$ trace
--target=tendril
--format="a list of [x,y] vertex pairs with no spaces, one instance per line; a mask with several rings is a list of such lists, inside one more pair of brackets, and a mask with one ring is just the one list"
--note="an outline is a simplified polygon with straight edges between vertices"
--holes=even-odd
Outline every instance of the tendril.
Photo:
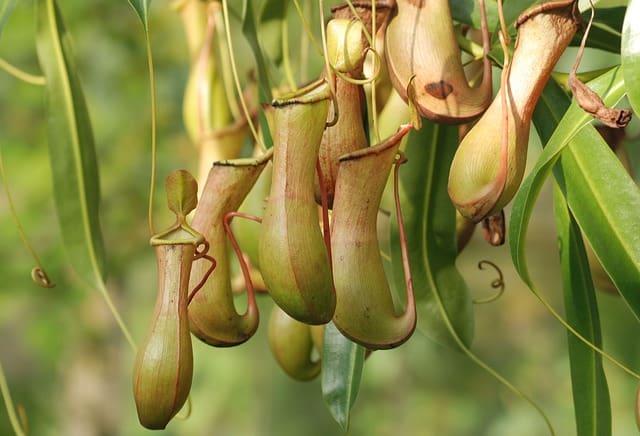
[[478,263],[478,268],[483,271],[487,265],[491,267],[498,273],[498,278],[494,279],[490,284],[491,288],[497,290],[495,294],[489,297],[482,299],[474,299],[473,302],[475,304],[483,304],[490,303],[497,300],[503,295],[505,288],[504,279],[503,274],[500,268],[494,263],[488,260],[483,260]]
[[194,297],[199,292],[215,269],[217,265],[217,263],[214,258],[206,254],[202,253],[198,254],[196,249],[196,256],[193,260],[203,258],[211,262],[211,266],[204,275],[200,282],[196,285],[189,295],[188,298],[187,305],[189,305]]
[[36,264],[31,273],[32,280],[39,286],[46,288],[52,288],[56,286],[49,278],[40,260],[30,242],[18,217],[8,185],[7,179],[2,156],[1,147],[0,149],[0,178],[2,181],[10,212],[19,235],[22,240],[25,247]]
[[31,271],[31,277],[35,284],[41,287],[46,288],[52,288],[56,286],[49,278],[46,272],[42,268],[38,267],[34,267]]
[[378,78],[380,74],[381,69],[382,59],[379,53],[375,49],[371,47],[367,47],[364,51],[365,55],[370,52],[373,53],[375,59],[374,64],[374,70],[372,76],[367,78],[361,79],[357,79],[353,78],[331,66],[332,71],[339,77],[343,80],[349,83],[356,85],[362,85],[373,84]]

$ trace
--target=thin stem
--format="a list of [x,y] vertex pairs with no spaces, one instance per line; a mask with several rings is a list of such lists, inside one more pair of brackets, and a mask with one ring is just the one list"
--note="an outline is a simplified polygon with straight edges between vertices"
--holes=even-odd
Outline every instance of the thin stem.
[[43,265],[32,246],[20,222],[8,185],[3,159],[1,145],[0,148],[0,178],[2,182],[12,218],[25,247],[30,254],[37,266],[32,270],[32,278],[35,283],[42,287],[51,288],[55,286],[48,277],[46,273]]
[[510,37],[508,32],[508,28],[506,24],[506,20],[505,20],[503,7],[502,0],[498,0],[498,11],[500,27],[501,27],[500,32],[502,33],[505,40],[506,45],[510,45]]
[[322,51],[322,55],[324,59],[325,64],[325,68],[327,72],[327,79],[329,83],[331,89],[334,93],[336,89],[335,76],[329,73],[332,69],[329,60],[325,27],[324,22],[324,0],[318,0],[319,9],[320,27],[321,33]]
[[474,299],[473,302],[475,304],[485,304],[490,303],[497,300],[504,294],[505,288],[504,280],[502,272],[498,266],[492,262],[487,260],[483,260],[478,263],[478,269],[483,270],[485,265],[490,266],[495,269],[498,274],[498,278],[491,282],[491,287],[497,290],[495,294],[489,297],[482,299]]
[[44,86],[46,84],[46,80],[44,76],[38,75],[34,75],[26,72],[16,67],[0,57],[0,68],[9,74],[27,83],[40,86]]
[[[359,21],[364,24],[362,19],[356,9],[351,0],[347,0],[347,4],[350,10],[354,16]],[[363,29],[365,38],[371,47],[374,47],[374,44],[372,36],[368,31],[365,25],[363,25]],[[375,23],[375,0],[372,0],[372,12],[373,16],[372,21],[372,32],[374,36],[376,34]]]
[[415,301],[414,290],[407,245],[407,241],[402,213],[402,211],[399,190],[399,166],[402,164],[407,162],[407,159],[403,152],[400,152],[395,164],[394,171],[394,196],[396,212],[396,218],[398,227],[404,276],[406,289],[407,302],[406,313],[415,313]]
[[[216,30],[216,41],[218,45],[218,53],[220,53],[220,59],[223,84],[228,105],[231,113],[234,119],[237,120],[241,118],[241,112],[237,102],[234,97],[233,81],[230,64],[229,53],[226,44],[223,44],[224,38],[224,23],[220,22],[215,26]],[[209,5],[213,8],[217,22],[221,18],[220,14],[221,10],[219,4],[214,2]]]
[[310,26],[305,17],[305,14],[301,8],[299,4],[298,0],[293,0],[295,6],[304,28],[309,39],[316,49],[321,56],[323,56],[323,51],[321,47],[315,38],[312,31]]
[[327,251],[331,273],[333,274],[333,268],[331,244],[330,225],[328,207],[327,188],[325,184],[319,157],[316,161],[316,169],[319,185],[321,196],[321,204],[323,227],[323,234],[325,245]]
[[433,295],[435,299],[441,316],[449,332],[456,343],[467,357],[473,362],[492,376],[516,395],[524,400],[532,406],[539,414],[545,422],[551,435],[554,436],[555,432],[549,419],[542,409],[527,395],[502,376],[477,356],[467,347],[459,336],[452,324],[438,290],[434,287]]
[[239,217],[255,221],[262,224],[262,219],[254,215],[241,212],[228,212],[223,219],[223,225],[238,259],[245,282],[247,293],[247,312],[250,307],[256,307],[255,292],[250,271],[239,245],[230,226],[230,221],[235,217]]
[[589,21],[583,35],[576,57],[574,64],[570,73],[570,77],[572,75],[575,77],[578,68],[584,53],[585,48],[587,39],[594,19],[595,11],[594,6],[591,0],[589,0],[590,7],[591,9],[591,13]]
[[153,218],[154,196],[156,180],[157,142],[157,112],[156,91],[152,49],[148,28],[145,34],[147,56],[147,60],[149,75],[150,99],[151,105],[151,170],[150,187],[148,209],[148,222],[151,235],[156,234]]
[[[372,117],[372,121],[374,133],[376,139],[376,143],[381,142],[378,125],[377,100],[376,82],[377,82],[376,78],[377,74],[374,72],[374,79],[371,85],[371,97]],[[376,0],[371,0],[372,10],[372,33],[374,37],[377,33],[376,24]],[[375,39],[372,41],[370,41],[370,46],[375,54],[376,53],[375,48]],[[378,59],[377,58],[373,60],[375,63]],[[365,30],[366,33],[366,26],[364,26]]]
[[239,100],[245,117],[255,142],[260,145],[261,148],[266,149],[266,147],[259,136],[255,127],[243,95],[242,89],[239,78],[232,41],[231,39],[228,6],[228,0],[222,0],[223,12],[223,17],[225,25],[225,32],[227,44],[227,47],[231,62],[231,68]]
[[[300,75],[301,83],[307,83],[308,70],[309,50],[309,44],[310,38],[306,32],[301,39],[300,52]],[[310,8],[309,4],[310,0],[304,0],[304,10],[307,12]],[[305,16],[306,14],[301,15]]]
[[6,379],[2,365],[0,364],[0,389],[3,399],[5,403],[5,407],[7,411],[11,425],[16,436],[26,436],[26,432],[24,431],[22,426],[17,416],[15,408]]

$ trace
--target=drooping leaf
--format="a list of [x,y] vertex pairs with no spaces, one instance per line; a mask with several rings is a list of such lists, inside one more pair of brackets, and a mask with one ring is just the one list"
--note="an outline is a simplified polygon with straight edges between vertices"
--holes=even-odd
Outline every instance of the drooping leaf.
[[149,5],[151,0],[127,0],[133,8],[137,14],[146,32],[148,32],[148,15]]
[[[566,316],[568,321],[583,337],[599,347],[602,346],[600,323],[594,287],[580,230],[569,210],[562,192],[554,184],[554,210],[559,242]],[[611,408],[607,381],[602,365],[602,356],[573,335],[568,332],[568,344],[575,415],[578,436],[606,436],[611,434]]]
[[0,37],[2,36],[2,32],[7,21],[13,10],[17,0],[5,0],[0,8]]
[[621,55],[621,60],[624,79],[629,100],[636,114],[640,114],[640,15],[640,0],[630,0],[627,10],[622,30]]
[[282,61],[283,54],[282,51],[282,37],[283,39],[282,28],[283,22],[286,18],[289,2],[288,0],[266,0],[261,7],[259,21],[259,27],[258,29],[263,48],[270,59],[277,65]]
[[[256,62],[256,66],[258,73],[258,96],[260,102],[271,102],[273,98],[272,91],[272,81],[270,75],[270,67],[268,58],[265,58],[259,41],[258,30],[252,4],[250,0],[244,0],[241,19],[242,23],[242,32],[247,40],[252,50]],[[271,147],[273,142],[267,121],[263,111],[260,111],[259,118],[264,143],[266,147]]]
[[255,58],[258,75],[259,92],[261,93],[260,98],[261,102],[271,102],[272,98],[272,91],[269,61],[264,55],[262,48],[259,41],[258,28],[251,0],[244,0],[242,14],[242,31],[250,46]]
[[84,97],[70,48],[70,36],[64,26],[62,16],[55,0],[36,0],[36,44],[39,61],[46,78],[46,88],[48,119],[48,138],[56,208],[65,248],[74,268],[85,281],[97,287],[104,282],[104,259],[102,235],[99,222],[99,179],[93,135]]
[[[514,200],[509,232],[511,255],[516,269],[524,281],[531,286],[532,282],[527,266],[524,241],[532,209],[543,183],[562,154],[561,166],[555,174],[575,218],[593,248],[596,255],[636,317],[640,319],[640,295],[637,291],[637,285],[640,281],[640,235],[637,230],[640,226],[637,212],[640,208],[640,191],[601,137],[592,126],[586,126],[592,119],[573,102],[565,113],[557,103],[569,97],[550,81],[533,116],[539,132],[544,132],[550,122],[557,125],[533,170],[525,180]],[[606,105],[613,105],[624,96],[624,84],[619,68],[615,68],[588,84],[602,97]]]
[[331,414],[338,424],[346,431],[348,430],[351,409],[356,399],[359,389],[363,366],[365,349],[361,346],[351,341],[342,335],[331,321],[325,326],[323,343],[322,372],[322,392],[324,401]]
[[[438,343],[458,349],[458,345],[450,330],[450,324],[465,345],[469,346],[472,340],[474,328],[472,302],[468,288],[463,278],[456,268],[455,261],[457,253],[455,209],[450,200],[447,191],[449,167],[456,149],[458,138],[458,127],[438,125],[424,120],[422,130],[409,132],[405,153],[409,161],[400,168],[400,184],[399,191],[405,228],[409,237],[407,244],[418,315],[418,330]],[[393,219],[391,229],[391,255],[396,289],[404,289],[404,278],[397,224]],[[442,313],[438,299],[442,302],[446,312],[446,318]]]

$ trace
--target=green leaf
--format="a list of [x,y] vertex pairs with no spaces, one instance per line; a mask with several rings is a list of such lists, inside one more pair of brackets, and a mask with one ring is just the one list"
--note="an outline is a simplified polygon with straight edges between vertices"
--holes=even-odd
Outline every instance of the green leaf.
[[[259,101],[264,102],[270,102],[273,100],[269,61],[264,55],[261,47],[259,41],[258,31],[251,1],[244,0],[242,11],[242,31],[248,42],[254,55],[258,72],[258,93]],[[267,121],[263,111],[260,111],[259,118],[264,143],[267,148],[271,147],[273,142]]]
[[149,5],[151,0],[128,0],[130,5],[131,5],[137,14],[144,28],[145,32],[148,32],[148,15]]
[[[511,254],[516,269],[524,281],[531,287],[532,283],[526,262],[525,237],[532,209],[544,181],[559,158],[563,150],[561,166],[556,172],[556,177],[577,221],[594,250],[596,255],[636,317],[640,319],[640,295],[637,291],[637,285],[640,281],[640,235],[637,231],[640,225],[637,212],[640,208],[640,191],[601,137],[592,126],[585,126],[592,119],[573,102],[563,116],[562,104],[566,105],[567,95],[551,82],[544,91],[534,115],[534,121],[543,139],[550,128],[548,123],[557,123],[557,127],[551,136],[530,175],[526,178],[514,200],[509,232]],[[619,68],[615,68],[591,82],[590,86],[603,97],[605,104],[612,106],[624,96],[624,85]],[[546,112],[542,118],[540,112]]]
[[365,349],[351,341],[342,335],[332,322],[325,325],[323,344],[322,369],[322,392],[324,401],[334,419],[346,432],[349,426],[350,412],[358,394],[364,361]]
[[281,63],[283,55],[282,50],[282,27],[283,23],[286,19],[289,4],[289,0],[266,0],[263,4],[260,11],[259,26],[259,33],[262,46],[270,59],[277,65]]
[[258,72],[258,79],[260,96],[260,100],[266,102],[271,102],[272,98],[272,90],[270,74],[270,68],[268,64],[268,60],[264,55],[259,41],[258,30],[251,0],[244,0],[243,4],[242,19],[242,31],[250,46],[254,55]]
[[[457,253],[455,209],[450,200],[447,191],[449,169],[458,141],[458,127],[438,125],[424,120],[422,130],[409,132],[405,153],[409,161],[400,168],[399,192],[406,233],[411,236],[407,241],[407,245],[418,314],[418,330],[438,343],[459,349],[458,342],[451,332],[452,327],[465,345],[469,346],[472,340],[474,324],[472,302],[467,285],[455,265]],[[404,278],[397,224],[393,219],[391,233],[391,255],[396,289],[404,289]],[[446,311],[446,318],[441,312],[440,300]]]
[[17,0],[5,0],[0,8],[0,38],[4,27],[13,10]]
[[82,278],[92,285],[99,287],[104,283],[104,264],[103,243],[99,220],[99,179],[93,135],[84,97],[70,49],[70,36],[64,26],[61,14],[54,0],[36,0],[36,44],[39,61],[46,78],[46,89],[48,109],[48,138],[53,179],[53,186],[58,217],[65,247],[72,265]]
[[197,204],[197,193],[198,189],[197,182],[193,176],[186,170],[175,170],[166,178],[166,190],[169,209],[177,215],[181,217],[186,217],[190,212],[196,208]]
[[[616,7],[614,8],[597,8],[595,11],[594,21],[590,31],[589,36],[586,42],[587,47],[596,48],[614,53],[618,53],[620,49],[621,37],[620,31],[623,21],[625,15],[626,7]],[[579,46],[582,39],[582,32],[578,32],[572,41],[571,46]],[[584,23],[588,23],[592,10],[588,9],[581,15]]]
[[640,114],[640,10],[640,0],[630,0],[627,10],[622,30],[621,57],[622,69],[627,92],[629,100],[636,114]]
[[[600,323],[594,287],[580,230],[568,208],[564,196],[558,187],[554,184],[554,209],[559,241],[565,306],[567,320],[583,337],[597,346],[602,347]],[[573,396],[578,436],[604,436],[611,435],[611,407],[606,377],[602,365],[602,356],[573,335],[568,332],[568,340]]]

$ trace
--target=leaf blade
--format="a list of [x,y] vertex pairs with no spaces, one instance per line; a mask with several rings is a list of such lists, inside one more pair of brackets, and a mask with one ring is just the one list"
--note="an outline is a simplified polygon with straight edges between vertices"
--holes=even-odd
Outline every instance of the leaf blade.
[[323,342],[322,371],[322,389],[323,399],[329,411],[334,419],[344,430],[348,431],[351,409],[356,400],[359,389],[364,361],[365,349],[342,335],[332,322],[325,326]]
[[66,251],[74,268],[85,281],[98,288],[104,283],[104,248],[99,221],[99,180],[96,154],[91,126],[84,97],[70,49],[70,37],[65,28],[60,11],[55,0],[36,0],[36,45],[39,61],[47,81],[48,125],[48,138],[56,209]]
[[[409,132],[405,151],[408,161],[400,170],[399,194],[401,201],[404,223],[407,234],[413,235],[407,242],[411,272],[413,279],[418,319],[417,329],[436,342],[458,350],[460,346],[450,332],[451,327],[467,347],[471,344],[473,333],[473,308],[469,290],[463,278],[455,266],[457,251],[455,209],[448,196],[448,170],[457,146],[458,132],[456,127],[438,125],[424,120],[422,130]],[[404,276],[397,224],[394,219],[391,228],[391,256],[396,289],[404,289]],[[447,319],[443,318],[435,293],[439,296],[447,313]]]
[[[530,280],[526,266],[522,236],[515,233],[521,226],[530,206],[523,203],[526,189],[531,188],[530,182],[541,177],[541,173],[536,171],[546,165],[544,172],[548,172],[556,161],[560,159],[559,166],[554,170],[554,174],[569,204],[571,210],[597,256],[636,318],[640,319],[640,299],[636,287],[640,280],[640,236],[636,233],[640,223],[636,213],[640,206],[640,190],[599,134],[591,125],[579,129],[581,121],[576,118],[576,106],[572,105],[563,117],[563,108],[568,107],[568,98],[556,83],[550,82],[543,92],[542,104],[538,105],[534,114],[534,121],[543,140],[550,138],[536,166],[516,197],[510,229],[512,258],[518,256],[517,269],[525,281]],[[624,95],[624,85],[618,68],[614,68],[607,75],[595,80],[599,93],[608,88],[604,99],[606,104],[613,104]],[[574,130],[575,137],[568,132],[562,133],[563,129]],[[578,112],[577,116],[581,119],[588,116]],[[559,125],[551,135],[553,124]]]
[[[599,317],[594,287],[580,230],[569,210],[564,197],[558,186],[554,184],[554,212],[560,245],[560,256],[562,268],[564,296],[567,320],[584,338],[601,348],[602,342]],[[611,436],[611,407],[606,377],[602,365],[602,356],[573,335],[568,332],[568,341],[573,397],[578,436]]]
[[[579,131],[583,127],[591,121],[591,117],[583,111],[574,101],[561,119],[556,119],[557,127],[550,136],[546,146],[531,172],[524,180],[514,199],[509,229],[510,250],[512,259],[515,267],[522,279],[528,284],[532,283],[526,260],[525,245],[525,239],[529,221],[533,207],[544,182],[559,158],[560,154]],[[619,68],[615,68],[589,83],[602,96],[605,103],[609,105],[618,101],[624,93],[624,89]],[[534,121],[540,116],[538,108],[552,107],[555,96],[549,94],[546,88],[534,114]],[[550,114],[551,118],[557,118],[558,114]],[[535,127],[546,127],[538,122]]]
[[145,32],[148,32],[148,13],[149,5],[151,0],[128,0],[129,3],[135,11],[139,18],[144,28]]

